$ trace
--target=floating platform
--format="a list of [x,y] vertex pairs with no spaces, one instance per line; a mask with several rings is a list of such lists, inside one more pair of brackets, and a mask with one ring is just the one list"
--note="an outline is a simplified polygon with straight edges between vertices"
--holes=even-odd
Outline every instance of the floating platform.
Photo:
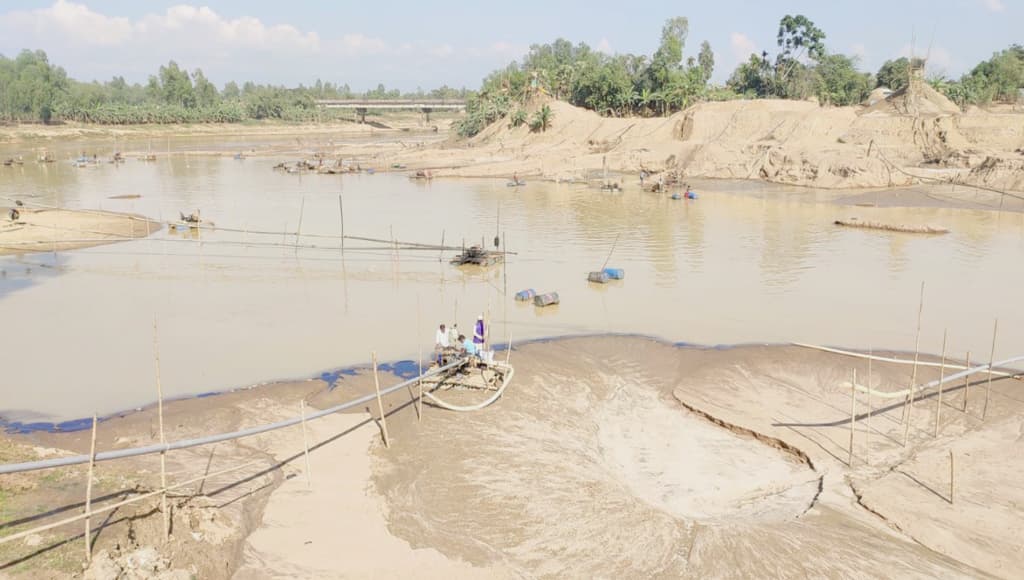
[[485,250],[479,246],[473,246],[466,249],[461,253],[452,258],[450,263],[454,265],[473,265],[485,267],[499,263],[503,260],[504,254],[503,252]]

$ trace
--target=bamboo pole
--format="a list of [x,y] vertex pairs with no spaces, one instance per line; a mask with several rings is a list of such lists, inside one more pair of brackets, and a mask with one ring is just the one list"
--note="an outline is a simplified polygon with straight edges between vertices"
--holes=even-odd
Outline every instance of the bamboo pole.
[[440,263],[443,259],[443,255],[445,243],[445,230],[442,230],[441,247],[438,260]]
[[910,387],[904,409],[904,419],[905,417],[904,429],[903,446],[906,447],[909,437],[909,430],[912,408],[914,403],[919,355],[919,347],[921,324],[921,319],[923,311],[923,299],[925,283],[922,281],[920,293],[918,318],[915,342],[915,351],[914,362]]
[[301,231],[304,214],[305,196],[303,196],[301,201],[300,208],[300,213],[296,232],[295,237],[295,249],[296,253],[297,253],[300,242]]
[[[166,445],[163,416],[163,400],[160,368],[158,338],[156,317],[154,316],[153,332],[154,336],[154,353],[157,393],[158,395],[158,419],[160,443]],[[161,451],[160,455],[161,479],[161,487],[164,491],[161,495],[161,510],[163,518],[163,523],[164,541],[169,540],[170,528],[170,515],[168,509],[166,489],[167,488],[166,471],[166,451]]]
[[90,515],[91,507],[91,496],[96,453],[97,419],[95,412],[92,423],[92,429],[90,451],[90,459],[87,476],[87,488],[86,490],[84,536],[85,542],[86,562],[91,562],[91,519]]
[[54,522],[6,536],[0,537],[0,544],[16,540],[38,533],[66,525],[96,515],[128,505],[177,489],[181,488],[206,479],[222,475],[261,463],[264,460],[255,460],[244,464],[222,470],[211,474],[207,474],[164,488],[145,493],[135,497],[131,498],[93,510],[87,513],[77,515]]
[[306,476],[306,486],[308,490],[311,486],[311,473],[309,457],[309,446],[307,428],[305,414],[305,399],[300,399],[300,410],[304,449],[304,453]]
[[[964,383],[963,412],[967,414],[968,398],[970,383],[970,379],[969,375],[964,377]],[[965,363],[969,369],[970,366],[970,351],[967,351]]]
[[952,449],[949,452],[950,480],[949,495],[949,499],[951,506],[954,502],[955,490],[955,474],[954,455]]
[[512,351],[512,336],[510,332],[507,348],[506,358],[505,363],[507,367],[509,364],[510,359]]
[[939,433],[941,417],[941,410],[943,390],[943,384],[945,368],[946,352],[948,333],[948,329],[944,329],[944,333],[940,369],[940,379],[938,385],[935,416],[935,424],[933,437],[937,438]]
[[423,387],[422,383],[423,365],[421,328],[421,315],[420,296],[417,294],[417,329],[418,359],[418,367],[419,379],[417,382],[418,389],[417,404],[417,420],[422,421],[422,409]]
[[[871,401],[872,381],[872,359],[868,358],[867,385],[868,389],[867,394],[867,408],[866,427],[867,431],[866,435],[865,456],[865,460],[866,464],[870,465],[871,433],[871,427],[872,405]],[[869,347],[869,355],[873,354],[872,349]]]
[[848,467],[853,467],[855,429],[856,409],[856,391],[857,375],[855,367],[852,372],[851,393],[851,405],[850,428],[849,444]]
[[982,421],[986,418],[988,406],[989,406],[992,380],[992,368],[994,361],[994,354],[998,328],[998,319],[996,319],[994,325],[992,343],[990,354],[990,360],[987,378],[986,390],[982,413]]
[[342,196],[343,195],[339,194],[338,199],[339,209],[340,225],[341,237],[340,241],[342,254],[344,254],[345,244],[345,233],[344,222],[343,203]]
[[376,394],[382,429],[383,440],[386,448],[389,447],[389,438],[384,410],[381,397],[379,381],[377,357],[375,350],[372,354],[372,358],[373,370]]

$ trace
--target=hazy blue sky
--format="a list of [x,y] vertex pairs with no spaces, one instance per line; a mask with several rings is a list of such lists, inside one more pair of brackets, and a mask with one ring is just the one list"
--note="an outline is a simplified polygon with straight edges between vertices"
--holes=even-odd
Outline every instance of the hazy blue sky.
[[694,55],[700,42],[708,39],[716,56],[715,80],[722,81],[751,51],[774,50],[778,19],[789,12],[806,14],[826,32],[829,50],[860,55],[863,69],[874,71],[888,58],[909,54],[913,43],[915,54],[930,53],[931,69],[956,77],[996,51],[1024,40],[1024,0],[791,0],[617,1],[591,0],[518,0],[514,2],[431,0],[335,2],[238,0],[197,3],[191,2],[94,0],[5,0],[0,6],[0,54],[11,57],[23,48],[43,49],[74,78],[105,80],[120,73],[132,81],[143,81],[170,58],[191,70],[199,66],[218,86],[229,80],[292,84],[313,82],[320,78],[366,90],[379,82],[402,89],[431,88],[441,85],[476,87],[484,74],[523,54],[530,44],[548,42],[561,37],[612,52],[650,53],[656,48],[662,23],[671,16],[687,16],[691,26],[685,53]]

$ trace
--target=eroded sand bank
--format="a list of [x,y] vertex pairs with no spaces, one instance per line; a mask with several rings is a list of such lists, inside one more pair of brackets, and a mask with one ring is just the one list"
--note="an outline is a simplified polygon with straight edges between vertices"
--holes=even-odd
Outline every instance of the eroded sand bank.
[[[1024,530],[1023,495],[1013,476],[1024,468],[1020,436],[1024,423],[1018,380],[994,379],[987,418],[980,421],[985,381],[976,379],[964,414],[962,385],[947,388],[938,439],[933,437],[935,396],[928,392],[911,411],[910,445],[902,447],[901,404],[875,400],[869,435],[861,396],[853,468],[846,466],[849,436],[849,377],[854,367],[866,378],[866,361],[793,347],[682,348],[640,337],[593,337],[527,344],[512,353],[518,376],[502,401],[478,413],[451,413],[427,405],[419,422],[406,391],[385,400],[392,446],[384,449],[372,404],[363,412],[329,417],[310,424],[310,483],[307,489],[301,428],[296,427],[215,447],[172,453],[172,481],[250,461],[258,464],[175,496],[173,542],[163,546],[155,501],[112,519],[98,536],[91,578],[105,569],[133,570],[142,556],[162,575],[197,573],[209,578],[358,577],[401,574],[421,577],[669,575],[687,577],[766,576],[1013,577],[1024,565],[1017,539]],[[169,404],[168,439],[224,431],[296,415],[301,397],[320,408],[373,391],[371,375],[344,376],[332,391],[321,380],[284,384]],[[59,578],[83,559],[78,524],[2,546],[3,574]],[[0,480],[7,493],[18,482],[4,513],[14,518],[31,505],[75,504],[84,486],[82,469],[51,477],[28,475]],[[148,444],[157,437],[152,409],[102,423],[100,449]],[[101,493],[115,497],[155,483],[157,460],[101,464]],[[22,457],[82,450],[88,438],[82,433],[9,438]],[[910,366],[875,363],[871,383],[879,390],[901,390],[909,379]],[[946,495],[949,449],[958,457],[955,502]],[[56,516],[51,514],[2,529],[8,534]],[[921,368],[919,379],[933,379],[938,369]]]

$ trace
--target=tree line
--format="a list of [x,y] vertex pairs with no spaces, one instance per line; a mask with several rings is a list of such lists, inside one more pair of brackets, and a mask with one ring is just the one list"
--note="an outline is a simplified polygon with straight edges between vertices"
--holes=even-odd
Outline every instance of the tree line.
[[340,113],[336,110],[320,110],[315,103],[316,99],[466,98],[466,90],[443,87],[427,92],[405,93],[380,85],[375,89],[361,93],[354,92],[347,84],[341,85],[319,80],[313,85],[294,88],[245,82],[240,86],[232,80],[219,89],[198,68],[190,72],[171,61],[148,79],[147,84],[129,83],[120,75],[106,82],[82,82],[69,78],[64,69],[49,62],[46,52],[25,50],[12,59],[0,55],[0,122],[39,122],[70,121],[110,124],[177,123],[232,123],[254,120],[312,121]]
[[[785,15],[778,24],[775,55],[764,50],[738,65],[723,86],[709,83],[715,66],[715,56],[707,40],[701,43],[696,55],[683,57],[689,30],[686,17],[671,18],[662,28],[659,46],[652,55],[605,54],[582,43],[574,45],[565,39],[531,47],[524,58],[488,75],[467,103],[467,116],[455,126],[460,135],[472,136],[491,123],[507,116],[515,121],[529,96],[542,89],[557,98],[608,116],[638,116],[665,115],[685,108],[697,102],[749,98],[817,99],[824,105],[844,106],[863,102],[874,88],[882,86],[898,91],[909,83],[911,62],[907,57],[886,61],[876,74],[860,70],[858,57],[830,51],[825,43],[826,33],[804,15]],[[937,74],[926,81],[962,107],[1020,100],[1024,82],[1024,46],[1014,45],[978,65],[956,80]]]

